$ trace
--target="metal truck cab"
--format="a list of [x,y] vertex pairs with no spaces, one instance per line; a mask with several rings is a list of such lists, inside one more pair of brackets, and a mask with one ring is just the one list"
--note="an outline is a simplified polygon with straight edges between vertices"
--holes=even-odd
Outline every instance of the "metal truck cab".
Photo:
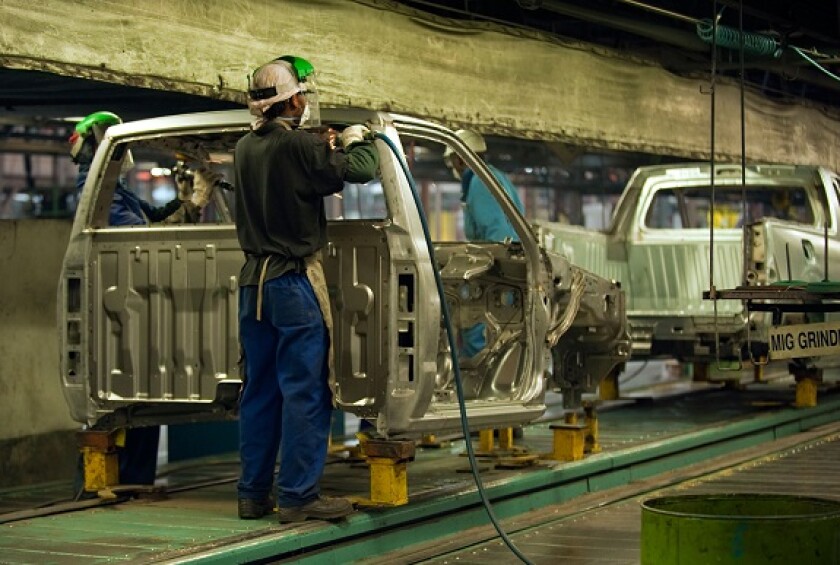
[[[338,408],[372,420],[384,436],[408,436],[461,429],[451,359],[446,343],[433,268],[441,271],[452,316],[459,326],[480,320],[488,324],[487,347],[462,367],[470,425],[476,428],[522,425],[543,414],[550,345],[571,339],[565,350],[588,348],[578,334],[599,335],[605,294],[612,296],[610,329],[618,332],[595,347],[611,367],[625,358],[623,298],[615,285],[589,274],[586,283],[562,257],[547,257],[524,219],[503,195],[500,200],[522,243],[435,242],[435,265],[431,264],[420,214],[401,165],[403,144],[412,139],[453,147],[496,194],[505,194],[483,163],[448,129],[419,119],[357,110],[323,110],[325,124],[365,123],[391,140],[399,151],[396,156],[383,140],[375,141],[381,160],[379,178],[369,185],[346,188],[348,199],[328,198],[329,242],[322,252],[333,308]],[[157,118],[111,127],[97,152],[77,212],[59,286],[58,315],[62,384],[73,419],[102,428],[233,418],[241,380],[237,319],[238,274],[244,259],[234,229],[231,194],[218,188],[200,223],[108,227],[108,211],[118,177],[144,197],[173,195],[169,173],[178,160],[192,167],[209,166],[233,180],[233,147],[249,126],[247,111],[226,111]],[[595,306],[575,294],[598,292]],[[550,344],[545,337],[553,328],[556,340]],[[127,168],[129,153],[134,167]]]
[[715,168],[713,208],[709,164],[685,164],[644,168],[638,176],[641,193],[635,215],[629,218],[632,238],[627,250],[630,277],[628,282],[629,308],[633,316],[634,331],[641,335],[649,330],[651,355],[673,355],[696,361],[712,361],[718,356],[728,359],[740,359],[747,356],[747,320],[743,305],[737,301],[711,301],[702,299],[703,292],[713,285],[718,289],[738,286],[744,277],[743,225],[762,217],[780,218],[813,226],[821,225],[822,211],[820,189],[805,168],[777,165],[750,165],[742,172],[740,165],[719,164]]
[[[743,226],[766,216],[773,225],[788,226],[789,236],[781,229],[767,246],[780,248],[760,257],[746,274],[757,281],[774,280],[784,263],[784,245],[790,244],[794,279],[808,265],[814,265],[822,256],[814,240],[822,234],[826,186],[831,184],[826,172],[818,173],[816,167],[751,164],[742,172],[740,164],[716,163],[713,184],[709,162],[663,164],[638,168],[625,187],[609,229],[603,232],[554,223],[542,223],[540,228],[546,246],[557,251],[573,263],[608,278],[620,281],[627,296],[627,309],[634,357],[647,358],[666,356],[699,363],[747,358],[748,326],[746,313],[740,301],[704,301],[703,294],[713,283],[716,289],[735,288],[744,278]],[[831,236],[837,232],[832,219]],[[759,321],[751,316],[753,327]],[[808,236],[801,237],[803,227]]]

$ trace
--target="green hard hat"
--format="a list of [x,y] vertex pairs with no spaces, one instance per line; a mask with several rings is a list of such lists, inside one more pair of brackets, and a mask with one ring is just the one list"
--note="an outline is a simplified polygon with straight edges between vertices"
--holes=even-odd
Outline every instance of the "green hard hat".
[[94,128],[100,127],[104,129],[116,124],[122,123],[121,118],[112,112],[102,111],[98,111],[87,116],[75,125],[75,130],[81,137],[87,137]]
[[314,66],[306,59],[292,55],[285,55],[277,58],[276,60],[282,60],[287,62],[292,66],[296,73],[298,82],[305,82],[309,76],[314,73]]

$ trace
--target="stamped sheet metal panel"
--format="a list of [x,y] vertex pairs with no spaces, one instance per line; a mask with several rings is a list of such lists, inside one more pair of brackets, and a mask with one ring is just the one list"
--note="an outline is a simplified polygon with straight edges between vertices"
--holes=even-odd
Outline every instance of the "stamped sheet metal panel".
[[840,176],[826,169],[818,168],[798,167],[790,172],[791,177],[795,172],[798,183],[805,186],[812,204],[814,218],[810,223],[768,218],[752,225],[749,267],[754,271],[755,283],[768,284],[781,280],[790,280],[810,282],[840,279],[840,232],[838,228],[840,209]]
[[[546,249],[553,251],[567,258],[570,263],[590,271],[608,280],[618,281],[624,284],[629,280],[628,265],[624,257],[623,242],[617,242],[607,234],[577,226],[552,222],[535,222],[542,243]],[[621,248],[616,258],[616,246]]]
[[128,403],[150,401],[212,401],[220,379],[239,378],[238,359],[237,281],[242,262],[242,253],[232,226],[209,228],[202,227],[128,228],[99,230],[93,234],[88,276],[93,278],[92,315],[91,384],[102,409],[112,409]]
[[[703,299],[703,292],[709,289],[711,247],[708,230],[645,230],[639,236],[638,240],[628,247],[628,267],[630,276],[629,311],[635,316],[714,316],[714,303]],[[720,288],[731,288],[738,285],[742,279],[742,267],[743,263],[740,230],[716,230],[714,250],[714,285]],[[742,311],[742,305],[736,301],[720,301],[717,306],[718,315],[733,315]]]
[[325,274],[328,284],[333,314],[334,363],[338,382],[337,401],[341,407],[366,407],[372,416],[384,403],[391,337],[387,330],[389,326],[390,254],[384,231],[365,221],[330,222],[329,230],[330,240],[322,254]]

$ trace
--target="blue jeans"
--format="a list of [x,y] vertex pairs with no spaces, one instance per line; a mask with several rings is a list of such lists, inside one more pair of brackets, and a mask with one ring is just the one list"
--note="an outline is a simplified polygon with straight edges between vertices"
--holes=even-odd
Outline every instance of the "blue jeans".
[[245,384],[240,405],[240,444],[241,474],[237,489],[240,498],[263,499],[271,493],[275,463],[280,452],[280,468],[277,478],[277,502],[280,507],[302,506],[318,497],[319,482],[326,461],[332,406],[327,363],[329,336],[313,290],[305,275],[293,272],[265,282],[263,292],[262,321],[256,319],[257,286],[240,287],[239,306],[240,339],[245,353]]
[[154,484],[156,476],[156,470],[160,431],[160,426],[148,426],[150,427],[131,428],[126,431],[125,447],[118,449],[119,475],[119,483],[124,484]]

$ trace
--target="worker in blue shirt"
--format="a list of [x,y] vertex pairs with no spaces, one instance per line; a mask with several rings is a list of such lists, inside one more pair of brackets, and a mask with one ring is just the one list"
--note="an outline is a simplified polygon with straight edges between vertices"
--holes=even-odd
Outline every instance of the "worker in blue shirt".
[[[520,241],[507,217],[484,183],[451,148],[447,147],[444,153],[444,160],[457,179],[461,180],[461,199],[464,215],[464,232],[469,241]],[[486,345],[485,324],[481,323],[461,330],[461,347],[460,356],[466,358],[475,357]],[[487,162],[488,167],[521,213],[524,209],[516,188],[504,173]],[[475,131],[462,129],[455,132],[458,137],[477,154],[485,153],[487,148],[484,138]]]
[[[157,207],[142,199],[125,186],[123,179],[118,179],[109,212],[109,226],[146,225],[153,223],[195,223],[199,221],[202,209],[209,202],[215,185],[221,176],[202,167],[189,177],[175,177],[179,195],[163,206]],[[71,158],[79,167],[76,183],[76,189],[80,195],[87,179],[95,152],[108,127],[123,122],[118,116],[110,112],[100,111],[89,115],[77,124],[70,139],[71,147]]]
[[[178,197],[161,207],[156,207],[143,200],[126,187],[122,179],[117,182],[109,212],[109,226],[147,225],[158,222],[176,223],[197,222],[200,218],[202,208],[209,202],[213,189],[221,176],[203,168],[194,172],[189,179],[181,178],[176,179],[179,191]],[[118,450],[119,484],[151,485],[155,483],[160,426],[126,428],[124,443]],[[80,194],[86,182],[95,153],[108,128],[122,122],[120,117],[110,111],[93,112],[77,123],[69,140],[71,146],[70,153],[72,159],[79,167],[76,182],[76,188]],[[84,480],[77,476],[77,483]]]
[[[507,239],[518,242],[518,238],[509,220],[482,181],[451,148],[447,147],[444,156],[445,161],[462,185],[461,196],[464,212],[464,229],[467,239],[471,241],[503,241]],[[488,167],[521,213],[524,209],[516,188],[503,172],[488,163]],[[456,135],[476,153],[480,154],[486,152],[486,142],[480,134],[471,130],[457,130]]]

